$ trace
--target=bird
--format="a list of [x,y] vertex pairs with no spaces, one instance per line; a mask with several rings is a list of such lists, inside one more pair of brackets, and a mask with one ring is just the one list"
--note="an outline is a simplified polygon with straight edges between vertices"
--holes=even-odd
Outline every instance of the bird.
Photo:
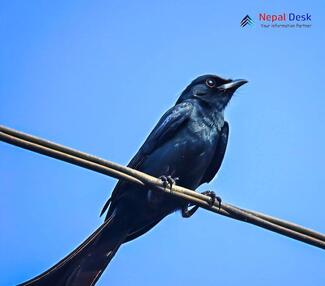
[[[194,190],[204,183],[208,183],[214,178],[221,166],[226,150],[229,133],[229,124],[224,118],[224,111],[236,90],[248,81],[241,79],[236,80],[226,79],[209,73],[196,78],[183,90],[175,104],[163,115],[145,141],[127,166],[159,178],[168,186],[175,184]],[[138,237],[150,230],[166,216],[180,209],[183,217],[191,217],[198,207],[168,194],[152,190],[148,187],[138,186],[120,179],[114,188],[110,198],[104,206],[101,215],[107,213],[102,225],[96,230],[79,246],[59,262],[43,273],[19,286],[94,286],[121,245]],[[216,199],[215,193],[207,191],[212,201]]]

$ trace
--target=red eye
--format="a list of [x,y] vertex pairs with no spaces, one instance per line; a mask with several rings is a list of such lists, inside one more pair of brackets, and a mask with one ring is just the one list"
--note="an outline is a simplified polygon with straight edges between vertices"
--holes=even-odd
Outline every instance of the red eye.
[[210,88],[211,88],[215,87],[216,83],[213,79],[207,79],[206,81],[206,85]]

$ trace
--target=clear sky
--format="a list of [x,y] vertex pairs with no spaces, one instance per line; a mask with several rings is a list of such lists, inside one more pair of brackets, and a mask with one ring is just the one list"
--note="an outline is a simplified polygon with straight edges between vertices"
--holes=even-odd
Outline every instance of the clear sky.
[[[220,172],[213,182],[199,189],[213,189],[227,202],[273,215],[325,232],[324,214],[325,192],[324,164],[325,160],[324,37],[324,1],[256,1],[141,1],[25,1],[2,1],[0,12],[0,123],[123,164],[129,161],[164,111],[174,104],[179,94],[192,79],[201,74],[213,73],[226,77],[247,79],[250,83],[240,88],[225,112],[231,131],[227,152]],[[297,285],[324,285],[325,252],[321,250],[262,229],[200,210],[191,219],[182,219],[179,213],[172,214],[146,235],[122,247],[97,285]],[[44,271],[82,242],[102,221],[98,214],[116,182],[112,178],[2,143],[0,147],[0,286],[14,285]],[[257,13],[272,14],[287,13],[312,14],[312,28],[261,28]],[[254,19],[255,25],[241,28],[238,23],[247,13]]]

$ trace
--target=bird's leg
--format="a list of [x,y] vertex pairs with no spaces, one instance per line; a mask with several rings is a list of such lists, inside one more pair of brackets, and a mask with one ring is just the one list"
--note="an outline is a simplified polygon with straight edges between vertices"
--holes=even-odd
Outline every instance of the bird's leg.
[[181,213],[183,218],[187,218],[191,217],[198,209],[200,207],[196,205],[191,208],[190,209],[191,204],[186,204],[183,208],[182,206]]
[[[194,206],[190,209],[189,207],[193,205],[191,204],[187,204],[181,209],[182,213],[182,217],[187,218],[191,217],[198,209],[200,207],[196,205]],[[215,201],[218,201],[219,205],[219,209],[220,209],[222,200],[221,199],[219,196],[216,196],[215,192],[211,191],[205,191],[200,194],[210,196],[211,199],[209,205],[212,206],[214,205]]]

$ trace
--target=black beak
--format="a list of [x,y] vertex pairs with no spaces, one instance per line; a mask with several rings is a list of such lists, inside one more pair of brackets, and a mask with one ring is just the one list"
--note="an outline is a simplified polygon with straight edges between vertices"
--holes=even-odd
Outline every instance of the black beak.
[[218,87],[218,89],[226,91],[234,91],[240,87],[241,86],[248,82],[247,80],[241,79],[236,79],[238,80],[234,80],[229,83],[224,84]]

